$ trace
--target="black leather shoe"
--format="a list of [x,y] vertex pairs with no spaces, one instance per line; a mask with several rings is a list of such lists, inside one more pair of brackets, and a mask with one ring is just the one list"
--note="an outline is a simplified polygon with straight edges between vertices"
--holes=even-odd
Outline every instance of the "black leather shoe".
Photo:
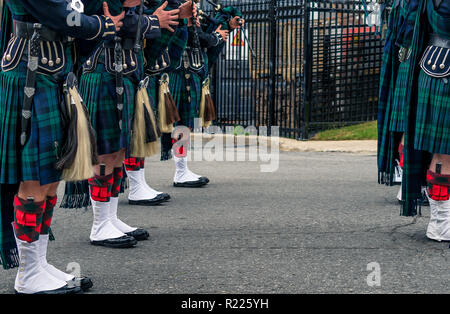
[[192,181],[180,183],[175,183],[174,181],[174,187],[180,187],[193,188],[197,188],[205,186],[207,184],[206,181],[202,180],[202,178],[200,178],[196,181]]
[[137,229],[134,231],[126,233],[126,235],[130,236],[139,241],[147,240],[150,236],[148,232],[149,231],[147,231],[143,229]]
[[108,239],[100,241],[91,241],[92,245],[109,247],[112,248],[129,248],[133,247],[137,244],[137,240],[133,237],[127,235],[122,237],[113,239]]
[[170,195],[166,193],[163,193],[158,195],[161,195],[163,197],[164,201],[168,201],[172,198],[171,197]]
[[68,282],[68,284],[69,286],[80,287],[83,292],[85,292],[92,288],[93,287],[93,283],[91,279],[87,277],[81,277],[77,278],[74,278],[72,281]]
[[[44,295],[56,295],[73,294],[77,294],[82,292],[82,289],[79,287],[71,287],[68,285],[65,286],[55,290],[44,291],[35,293],[35,294]],[[23,294],[25,293],[21,293],[15,290],[15,293],[18,294]]]
[[[146,206],[155,206],[160,204],[166,201],[164,194],[164,193],[162,194],[158,194],[155,198],[147,200],[139,200],[137,201],[129,200],[129,204],[131,205]],[[170,196],[169,197],[170,199]]]
[[200,177],[199,180],[202,180],[205,184],[205,185],[209,183],[211,181],[206,177]]

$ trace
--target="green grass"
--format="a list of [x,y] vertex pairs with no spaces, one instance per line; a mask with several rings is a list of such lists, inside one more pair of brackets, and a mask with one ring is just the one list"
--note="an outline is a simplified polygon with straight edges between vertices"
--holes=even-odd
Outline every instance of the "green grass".
[[352,140],[377,140],[377,121],[354,125],[341,128],[324,131],[317,134],[311,140],[329,141]]

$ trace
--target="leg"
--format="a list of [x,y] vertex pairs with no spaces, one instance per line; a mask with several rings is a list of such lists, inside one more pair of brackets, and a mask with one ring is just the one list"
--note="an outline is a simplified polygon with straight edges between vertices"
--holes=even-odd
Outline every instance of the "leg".
[[[14,222],[14,226],[17,244],[20,256],[20,265],[15,284],[15,288],[18,293],[24,293],[29,294],[47,292],[52,293],[67,289],[67,282],[53,276],[44,269],[40,261],[40,236],[42,231],[45,209],[46,211],[46,197],[51,185],[42,186],[36,181],[27,181],[20,184],[19,192],[14,201],[15,218]],[[46,229],[46,223],[43,228]]]
[[175,134],[177,140],[173,138],[173,152],[176,169],[174,177],[174,187],[185,187],[192,188],[203,187],[209,183],[209,179],[198,175],[189,170],[187,163],[187,154],[190,141],[189,138],[183,140],[183,137],[187,137],[190,136],[187,127],[185,130],[181,130],[181,133]]
[[39,258],[41,265],[47,273],[58,279],[66,282],[72,286],[79,286],[84,291],[89,290],[93,285],[92,281],[86,277],[77,278],[62,271],[58,269],[52,265],[48,263],[47,258],[47,254],[49,239],[49,235],[53,214],[57,201],[57,189],[59,185],[59,182],[48,185],[47,190],[45,209],[43,216],[43,221],[39,241]]
[[135,205],[152,206],[158,205],[170,199],[170,195],[160,192],[156,191],[147,185],[145,178],[145,158],[132,158],[125,159],[125,166],[129,180],[130,184],[129,190],[129,194],[128,198],[131,205]]
[[117,248],[127,248],[136,245],[136,240],[132,237],[128,236],[116,228],[110,220],[111,196],[114,180],[113,172],[115,167],[116,161],[120,156],[121,152],[99,156],[99,161],[100,165],[95,168],[96,177],[89,179],[90,190],[92,206],[93,207],[94,219],[90,237],[91,244],[96,245]]
[[431,163],[427,174],[428,188],[428,192],[430,204],[430,222],[427,231],[427,237],[434,240],[441,241],[450,241],[450,155],[435,154]]
[[123,166],[125,154],[125,151],[121,151],[118,155],[115,161],[114,176],[114,181],[112,190],[110,212],[110,219],[113,225],[119,230],[125,234],[134,238],[139,241],[141,240],[145,240],[149,238],[149,234],[146,230],[138,228],[132,227],[128,225],[118,218],[117,211],[118,213],[118,204],[120,188],[123,178]]
[[401,204],[403,200],[402,197],[402,180],[403,172],[404,152],[404,134],[402,134],[402,138],[401,138],[398,150],[399,154],[399,160],[396,162],[398,163],[395,169],[395,177],[394,182],[400,182],[400,186],[399,191],[397,195],[397,199]]

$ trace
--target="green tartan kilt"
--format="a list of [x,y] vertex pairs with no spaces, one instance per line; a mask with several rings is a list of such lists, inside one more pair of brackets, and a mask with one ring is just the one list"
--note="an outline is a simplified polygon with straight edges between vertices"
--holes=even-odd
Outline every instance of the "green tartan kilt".
[[60,105],[64,100],[62,89],[63,82],[66,75],[65,71],[52,76],[38,74],[36,78],[36,90],[33,102],[28,141],[22,150],[20,143],[21,121],[21,113],[24,97],[24,90],[26,78],[26,62],[21,62],[17,68],[10,72],[0,72],[0,184],[14,184],[23,181],[39,181],[42,186],[60,181],[61,171],[56,170],[55,165],[60,154],[60,150],[64,143],[63,123],[60,114]]
[[131,139],[131,131],[133,120],[135,101],[136,86],[130,78],[126,76],[123,77],[124,87],[124,104],[122,122],[122,130],[119,126],[119,113],[117,108],[116,87],[116,80],[115,75],[108,73],[104,68],[104,64],[99,64],[95,72],[82,74],[80,81],[80,92],[91,117],[91,122],[95,132],[97,140],[98,155],[112,154],[123,149],[129,150]]
[[[169,83],[169,87],[176,104],[181,121],[176,124],[194,128],[194,119],[199,117],[199,111],[201,96],[202,83],[200,77],[196,74],[182,70],[169,73],[170,82]],[[186,78],[185,74],[189,74],[189,78]],[[190,86],[190,91],[188,91],[188,86]]]
[[405,99],[406,86],[408,81],[408,74],[409,62],[404,62],[399,65],[396,79],[395,88],[393,95],[392,104],[392,108],[390,120],[390,131],[404,133],[405,131],[404,107],[405,107],[404,103]]
[[416,149],[438,154],[445,154],[450,155],[450,83],[442,79],[434,78],[421,71],[419,78],[418,87],[419,93],[418,97],[416,126],[415,135],[415,140],[414,144]]

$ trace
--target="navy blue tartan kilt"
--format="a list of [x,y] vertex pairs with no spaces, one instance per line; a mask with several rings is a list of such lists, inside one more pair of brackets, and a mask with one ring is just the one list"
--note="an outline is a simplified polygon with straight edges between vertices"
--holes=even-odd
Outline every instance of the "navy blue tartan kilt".
[[447,80],[440,78],[434,78],[421,71],[418,84],[418,99],[415,138],[415,149],[420,150],[427,151],[431,153],[450,155],[450,84]]
[[36,80],[36,91],[33,101],[29,138],[22,151],[20,143],[21,121],[21,112],[23,104],[26,75],[26,62],[22,61],[14,70],[0,73],[0,184],[14,184],[23,181],[39,181],[42,186],[60,181],[61,172],[55,168],[64,140],[63,124],[60,114],[60,106],[64,99],[62,89],[65,77],[71,68],[70,62],[63,71],[53,76],[38,74]]
[[124,88],[124,104],[122,120],[122,130],[119,126],[119,113],[117,108],[116,87],[116,76],[105,71],[103,64],[99,64],[95,72],[82,74],[80,81],[80,92],[91,118],[91,122],[95,132],[97,140],[98,155],[111,154],[117,152],[123,149],[129,150],[135,103],[135,96],[137,83],[133,83],[129,77],[123,76]]
[[[181,121],[176,124],[194,128],[194,119],[199,117],[199,111],[201,96],[202,83],[200,77],[196,74],[182,70],[178,70],[169,74],[170,81],[169,83],[169,87],[177,107],[181,120]],[[190,91],[187,90],[187,86],[190,86]],[[185,77],[188,73],[189,78]]]

